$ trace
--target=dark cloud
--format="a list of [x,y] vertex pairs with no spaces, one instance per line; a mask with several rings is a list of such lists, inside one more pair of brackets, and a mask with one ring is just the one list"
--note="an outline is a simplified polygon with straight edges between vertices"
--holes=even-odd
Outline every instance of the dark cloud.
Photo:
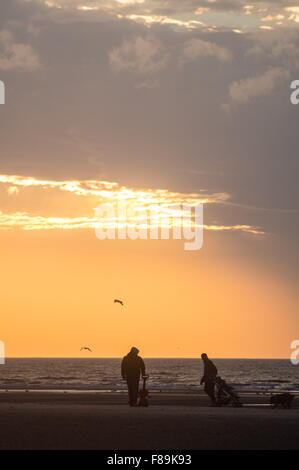
[[[298,234],[294,213],[284,213],[283,209],[298,209],[297,159],[298,151],[298,107],[290,104],[289,82],[298,77],[296,41],[299,33],[290,27],[284,30],[237,34],[230,31],[184,30],[176,31],[169,25],[154,24],[151,28],[124,18],[118,18],[109,11],[85,12],[67,11],[46,7],[40,2],[1,0],[0,31],[9,31],[15,44],[22,44],[38,58],[40,67],[0,68],[0,79],[6,83],[6,104],[0,108],[1,163],[3,172],[56,178],[75,177],[85,178],[101,176],[127,185],[159,187],[192,192],[200,189],[228,192],[240,207],[214,207],[208,217],[224,218],[227,223],[234,223],[236,216],[241,222],[261,226],[267,231],[284,234],[285,223],[295,238]],[[174,2],[151,2],[152,8],[164,8],[165,15],[182,8],[183,3],[186,10],[206,6],[206,2]],[[197,46],[191,60],[181,62],[182,56],[190,44]],[[283,212],[245,211],[242,205],[266,209],[279,209]],[[229,2],[214,2],[210,7],[228,10]],[[241,9],[244,2],[231,2],[230,8]],[[144,4],[138,4],[133,11],[144,8]],[[222,106],[229,106],[229,114]],[[145,63],[143,51],[148,54]],[[281,7],[286,3],[274,2]],[[269,70],[275,70],[274,77]]]

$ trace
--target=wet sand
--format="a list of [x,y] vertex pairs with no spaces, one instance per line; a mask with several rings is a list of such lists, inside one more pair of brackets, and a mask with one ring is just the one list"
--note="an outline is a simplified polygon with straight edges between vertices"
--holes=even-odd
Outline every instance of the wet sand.
[[127,405],[127,396],[122,393],[106,393],[86,392],[78,393],[66,392],[4,392],[0,391],[0,449],[83,449],[132,450],[147,449],[154,450],[201,449],[299,449],[299,397],[295,401],[293,410],[272,409],[267,405],[270,397],[260,396],[245,396],[241,399],[245,405],[241,408],[230,407],[214,408],[209,407],[207,398],[202,395],[188,394],[160,393],[152,394],[149,408],[132,408]]

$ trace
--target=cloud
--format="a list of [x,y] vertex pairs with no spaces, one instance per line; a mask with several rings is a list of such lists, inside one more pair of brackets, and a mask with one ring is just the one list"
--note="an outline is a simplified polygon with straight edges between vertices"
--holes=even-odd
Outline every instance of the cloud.
[[[146,212],[148,228],[182,226],[184,212],[182,205],[195,206],[201,204],[224,204],[230,197],[224,193],[207,194],[203,192],[197,193],[182,193],[169,191],[165,189],[137,189],[121,186],[116,183],[94,180],[76,181],[63,181],[43,180],[32,177],[26,177],[15,175],[0,175],[0,183],[8,187],[8,193],[17,197],[21,189],[25,191],[30,188],[68,192],[80,197],[91,198],[82,216],[71,217],[69,211],[66,217],[59,214],[59,206],[57,207],[55,216],[47,216],[37,213],[33,208],[29,211],[19,210],[9,213],[0,212],[0,229],[9,229],[16,228],[26,230],[83,229],[95,229],[100,223],[103,228],[133,227],[138,228],[144,221],[144,216]],[[245,232],[254,235],[265,235],[264,231],[259,227],[247,224],[233,224],[229,225],[217,224],[205,224],[203,229],[211,231],[230,231]],[[133,213],[128,212],[119,220],[118,203],[124,203],[126,208],[133,208]],[[107,207],[114,208],[114,212],[109,211],[100,215],[94,207],[103,204]],[[73,206],[78,214],[78,204],[75,199]],[[22,204],[23,198],[15,200],[18,206]],[[68,211],[72,210],[72,205],[69,200]],[[195,227],[192,221],[190,226]]]
[[15,186],[9,186],[7,190],[7,191],[9,195],[18,194],[19,190],[20,189]]
[[198,7],[195,11],[194,13],[197,15],[201,15],[210,10],[210,7]]
[[168,191],[167,189],[154,189],[150,188],[144,189],[138,189],[121,186],[115,182],[111,182],[95,180],[85,180],[81,181],[77,180],[60,181],[48,180],[43,180],[32,177],[25,177],[17,175],[10,175],[0,174],[0,184],[8,185],[9,188],[13,187],[17,189],[26,188],[32,188],[55,189],[61,191],[72,193],[77,196],[88,196],[97,197],[99,201],[108,202],[127,199],[149,204],[162,204],[167,205],[188,204],[193,206],[203,202],[205,204],[222,202],[229,199],[229,195],[225,193],[208,193],[204,192],[198,193],[184,193]]
[[[107,0],[103,1],[95,0],[27,0],[22,3],[43,7],[52,14],[52,19],[61,20],[63,12],[69,14],[69,21],[73,21],[75,17],[90,21],[100,17],[104,13],[110,17],[126,19],[131,22],[142,23],[146,24],[149,28],[161,25],[166,28],[191,30],[201,28],[203,24],[197,20],[203,14],[208,28],[214,28],[218,30],[236,29],[257,30],[263,18],[273,18],[273,28],[277,29],[282,25],[299,21],[298,8],[292,0],[255,0],[247,4],[242,0],[153,0]],[[228,14],[232,20],[231,27],[228,22]]]
[[286,11],[291,14],[288,19],[291,20],[292,20],[297,23],[299,23],[299,6],[292,6],[290,7],[286,7],[285,10]]
[[10,214],[6,214],[0,211],[0,229],[20,228],[24,230],[42,230],[67,229],[94,228],[99,221],[95,218],[79,217],[75,218],[34,216],[24,212],[18,212]]
[[187,29],[189,30],[198,29],[199,26],[203,26],[205,24],[202,22],[194,19],[186,20],[171,17],[164,15],[146,14],[140,15],[142,14],[118,14],[118,18],[124,18],[130,20],[136,21],[137,23],[141,23],[149,27],[156,24],[159,25],[167,25],[171,26],[175,29]]
[[234,81],[230,86],[229,91],[230,96],[232,100],[240,104],[242,103],[246,103],[253,98],[261,96],[270,94],[274,89],[290,77],[290,73],[289,71],[279,67],[274,67],[269,69],[261,75],[244,79],[238,81]]
[[136,4],[140,4],[145,2],[145,0],[115,0],[117,3],[127,5]]
[[[21,229],[26,231],[39,230],[56,230],[95,229],[100,225],[103,229],[128,227],[138,229],[144,222],[143,215],[132,220],[130,219],[120,221],[116,212],[114,218],[104,217],[99,218],[98,216],[92,217],[46,217],[39,215],[31,215],[25,212],[19,212],[7,214],[0,211],[0,230],[11,229]],[[213,231],[238,231],[260,236],[267,234],[259,227],[244,225],[203,225],[204,230]],[[147,224],[148,229],[160,227],[165,227],[172,228],[176,226],[182,226],[182,217],[179,222],[177,216],[174,222],[171,218],[174,214],[169,213],[163,214],[159,218],[158,214],[148,219]]]
[[[87,17],[90,21],[104,12],[115,18],[122,18],[132,22],[143,23],[150,27],[157,25],[168,26],[174,30],[181,29],[191,30],[200,28],[203,24],[197,20],[203,13],[209,28],[228,29],[227,14],[232,17],[235,29],[257,29],[262,18],[269,17],[276,21],[275,27],[298,20],[298,9],[291,0],[256,0],[244,5],[244,0],[170,0],[116,0],[107,0],[101,2],[94,0],[27,0],[26,3],[33,3],[45,6],[52,12],[66,12]],[[285,18],[280,18],[285,15]]]
[[268,15],[262,18],[261,20],[262,22],[281,21],[283,18],[284,20],[284,15],[278,14],[279,15],[271,16],[273,15]]
[[[231,13],[225,13],[227,28],[219,34],[220,22],[214,33],[201,30],[177,30],[164,24],[154,24],[152,28],[100,11],[78,11],[71,5],[102,6],[109,2],[61,0],[61,9],[42,7],[42,3],[1,0],[0,30],[11,30],[14,43],[30,44],[48,73],[40,69],[33,73],[20,74],[16,68],[12,72],[12,106],[7,107],[0,131],[2,173],[10,174],[21,168],[46,179],[50,173],[52,180],[79,180],[80,186],[75,189],[86,194],[81,180],[97,180],[125,181],[127,186],[168,188],[177,184],[181,192],[188,193],[204,187],[209,195],[223,189],[234,196],[234,201],[258,207],[296,207],[298,196],[294,156],[298,154],[297,123],[294,117],[295,108],[289,105],[289,84],[278,87],[267,100],[252,99],[229,119],[219,111],[219,105],[228,99],[230,106],[237,102],[228,95],[230,84],[251,77],[258,77],[271,67],[290,70],[292,79],[296,77],[294,56],[299,36],[291,20],[283,30],[249,33],[243,28],[243,35],[234,34],[228,29],[239,26]],[[137,37],[147,38],[153,36],[162,43],[164,52],[171,55],[166,67],[155,73],[133,75],[123,68],[116,79],[108,59],[108,52]],[[243,207],[232,209],[218,205],[209,208],[209,214],[214,213],[226,224],[242,223],[265,226],[266,231],[282,232],[282,227],[287,226],[285,233],[299,235],[293,222],[280,217],[261,217],[259,213],[247,213],[242,221]],[[212,56],[198,60],[196,65],[178,70],[177,63],[186,41],[192,38],[215,44],[232,52],[233,62],[223,62]],[[4,212],[31,211],[31,192],[43,201],[43,193],[64,200],[72,199],[72,191],[60,195],[57,189],[31,189],[19,186],[20,191],[9,196],[2,186],[6,205],[0,207]],[[159,0],[153,3],[157,15],[189,20],[183,13],[191,3],[173,0],[167,4]],[[183,166],[213,170],[225,168],[225,175],[178,176],[177,169]],[[142,14],[137,4],[117,9],[124,14]],[[88,162],[88,156],[101,156],[106,171]],[[89,206],[89,200],[73,196],[84,217],[83,207]],[[246,56],[246,51],[256,44],[260,46],[261,54]],[[37,215],[57,215],[48,208],[37,207]],[[255,14],[245,17],[255,28],[260,25]],[[199,0],[192,5],[193,11],[208,4]],[[27,31],[31,25],[39,29],[38,37]],[[76,216],[78,211],[64,213],[59,209],[59,215]],[[222,220],[224,212],[231,214],[231,219]],[[203,15],[214,21],[211,10]],[[83,137],[79,146],[75,135]],[[270,13],[259,13],[260,19]],[[158,6],[165,8],[164,12],[157,10]],[[279,14],[273,7],[272,15]],[[150,7],[148,0],[142,6]]]
[[277,31],[271,31],[261,33],[251,34],[247,37],[255,44],[246,51],[246,56],[250,57],[261,58],[264,60],[266,55],[273,60],[281,62],[279,64],[291,69],[299,67],[299,34],[294,28]]
[[141,75],[154,74],[162,69],[166,66],[169,57],[161,41],[152,36],[143,37],[137,36],[129,40],[124,40],[120,46],[113,49],[109,54],[109,61],[112,68],[115,72],[119,72],[125,70],[136,73]]
[[262,231],[260,227],[258,227],[247,225],[232,225],[228,226],[222,225],[204,225],[204,229],[206,230],[215,231],[239,231],[249,233],[255,235],[266,235],[266,232]]
[[196,60],[201,57],[214,57],[223,62],[230,62],[232,59],[232,54],[228,48],[220,46],[212,42],[207,41],[197,38],[193,38],[186,42],[185,42],[182,53],[181,58],[181,63],[191,62]]
[[33,71],[40,68],[40,64],[38,55],[34,51],[31,45],[27,44],[19,43],[15,42],[14,38],[11,32],[7,30],[2,30],[0,33],[0,70],[9,70],[18,68]]

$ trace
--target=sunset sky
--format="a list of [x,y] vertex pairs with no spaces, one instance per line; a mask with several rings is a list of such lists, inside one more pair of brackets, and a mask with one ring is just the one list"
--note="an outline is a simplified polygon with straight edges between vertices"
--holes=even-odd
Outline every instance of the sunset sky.
[[[212,357],[290,358],[290,342],[299,338],[298,287],[298,201],[299,107],[290,103],[290,82],[299,78],[299,7],[291,0],[254,1],[230,0],[0,0],[0,79],[5,83],[6,101],[0,108],[0,209],[1,289],[0,340],[4,341],[7,357],[121,357],[132,346],[138,346],[143,357],[198,357],[205,351]],[[95,209],[102,203],[116,203],[120,199],[139,206],[174,207],[178,204],[203,205],[203,247],[197,251],[184,251],[184,240],[98,240],[95,230],[98,220]],[[80,353],[80,346],[88,346],[93,350]],[[113,303],[114,298],[122,299],[125,306]]]

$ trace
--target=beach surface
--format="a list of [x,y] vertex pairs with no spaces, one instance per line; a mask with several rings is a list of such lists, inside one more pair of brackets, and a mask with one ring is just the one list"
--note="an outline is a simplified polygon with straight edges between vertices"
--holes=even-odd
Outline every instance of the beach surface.
[[132,408],[127,405],[127,397],[125,393],[80,392],[0,391],[0,449],[62,449],[151,450],[208,449],[230,450],[249,449],[299,449],[299,397],[295,399],[293,409],[271,409],[269,405],[269,397],[252,395],[242,397],[243,408],[235,408],[228,406],[220,408],[211,408],[206,396],[197,394],[159,393],[151,394],[149,408]]

